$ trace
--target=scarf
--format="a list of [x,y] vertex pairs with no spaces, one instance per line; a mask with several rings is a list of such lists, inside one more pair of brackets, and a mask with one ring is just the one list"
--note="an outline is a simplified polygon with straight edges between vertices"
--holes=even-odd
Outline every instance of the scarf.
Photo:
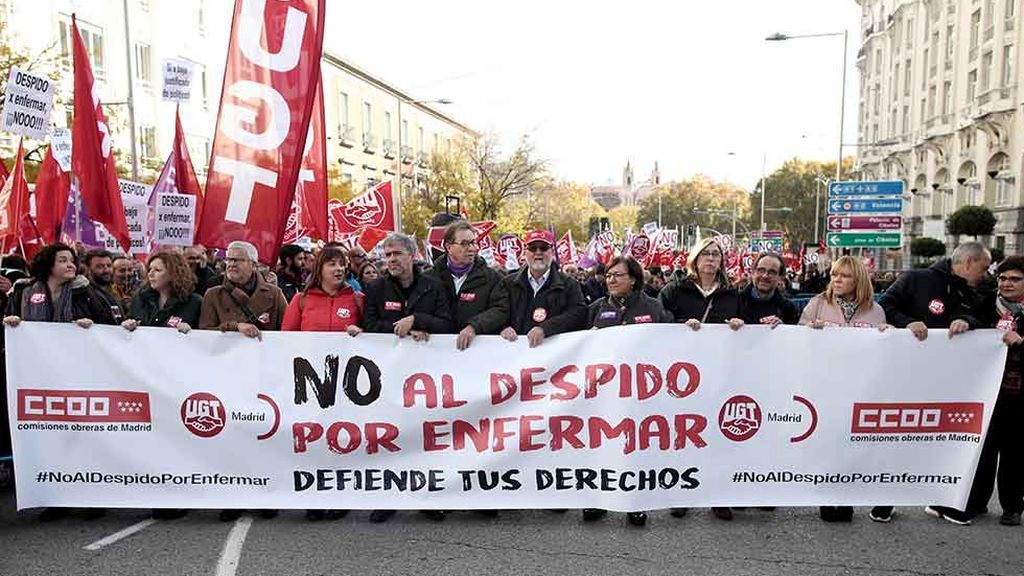
[[27,321],[54,322],[74,322],[73,311],[73,292],[72,285],[74,281],[66,283],[61,291],[61,298],[54,303],[46,282],[37,280],[23,290],[21,298],[21,310],[22,318]]
[[449,270],[454,277],[461,277],[468,273],[472,268],[474,263],[472,261],[467,265],[463,266],[459,266],[449,259],[448,262],[448,266]]
[[1024,313],[1024,303],[1018,303],[1009,301],[1000,296],[997,298],[997,312],[1001,315],[999,316],[1009,315],[1013,317],[1017,317]]
[[846,323],[849,324],[853,318],[857,311],[858,307],[855,302],[853,302],[841,296],[836,296],[835,300],[840,307]]

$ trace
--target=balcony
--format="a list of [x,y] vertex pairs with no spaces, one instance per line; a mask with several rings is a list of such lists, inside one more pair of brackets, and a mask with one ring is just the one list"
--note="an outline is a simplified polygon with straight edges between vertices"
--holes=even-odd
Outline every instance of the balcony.
[[991,101],[994,90],[987,90],[980,95],[977,99],[977,104],[980,106],[987,104]]
[[429,153],[421,151],[418,156],[418,165],[423,168],[427,167],[429,160]]
[[999,89],[999,98],[1002,100],[1013,99],[1015,90],[1015,85],[1011,85]]
[[969,62],[972,62],[976,60],[978,55],[978,46],[974,46],[970,48],[969,53]]
[[370,154],[374,154],[376,150],[376,140],[374,135],[370,132],[365,132],[362,139],[363,145],[363,152]]
[[383,141],[383,153],[385,158],[390,159],[394,159],[396,150],[396,144],[392,139],[387,139]]
[[401,159],[402,163],[407,164],[412,164],[413,154],[411,146],[401,146]]
[[347,148],[351,148],[354,144],[352,137],[353,128],[349,125],[340,125],[338,128],[338,137],[340,145]]
[[994,37],[994,33],[995,29],[994,25],[990,25],[985,29],[983,37],[984,41],[989,41]]

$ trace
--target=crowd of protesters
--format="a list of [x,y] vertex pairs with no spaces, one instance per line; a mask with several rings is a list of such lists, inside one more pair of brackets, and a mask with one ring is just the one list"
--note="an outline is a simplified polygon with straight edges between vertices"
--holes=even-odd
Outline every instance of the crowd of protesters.
[[[43,247],[28,264],[18,256],[4,256],[0,288],[0,304],[5,306],[4,324],[15,328],[21,321],[72,322],[85,329],[95,324],[173,328],[185,334],[192,329],[217,330],[258,338],[266,331],[334,331],[356,337],[365,331],[426,340],[433,334],[454,334],[458,350],[467,349],[478,335],[496,335],[511,342],[523,337],[531,348],[560,333],[644,323],[681,323],[696,331],[706,324],[724,324],[737,331],[749,324],[878,329],[905,328],[921,341],[938,329],[952,337],[975,328],[999,328],[1009,349],[1002,384],[966,510],[929,506],[925,512],[957,524],[970,524],[973,517],[983,513],[997,483],[1003,525],[1019,525],[1024,504],[1024,443],[1019,442],[1024,419],[1021,381],[1024,334],[1024,257],[1008,257],[996,266],[993,290],[991,253],[979,242],[965,242],[929,268],[872,278],[861,258],[840,256],[823,275],[812,270],[796,277],[779,254],[762,253],[753,260],[749,275],[734,284],[726,274],[726,255],[716,240],[706,239],[691,250],[682,269],[667,271],[656,266],[645,270],[636,260],[623,256],[589,269],[556,265],[553,234],[539,229],[525,236],[525,265],[514,273],[491,267],[481,258],[475,229],[461,219],[449,225],[443,239],[444,253],[432,262],[417,261],[414,239],[395,232],[382,240],[382,259],[375,261],[361,248],[346,249],[330,242],[315,253],[295,244],[282,247],[277,268],[262,266],[255,246],[245,242],[231,242],[222,260],[201,246],[152,253],[144,263],[99,249],[82,253],[63,243]],[[821,507],[820,518],[831,523],[851,521],[852,507]],[[869,512],[871,521],[890,522],[894,508],[880,504]],[[343,517],[344,510],[307,510],[309,521]],[[47,508],[40,519],[53,520],[73,513],[69,508]],[[815,294],[801,309],[791,297],[797,287]],[[154,517],[169,519],[184,516],[185,510],[153,510]],[[626,515],[630,524],[644,526],[648,514],[639,510]],[[373,510],[369,520],[382,523],[394,514],[394,510]],[[594,521],[607,515],[603,509],[584,509],[583,520]],[[733,508],[713,508],[716,518],[732,520]],[[237,519],[242,510],[223,510],[221,520]],[[89,518],[101,517],[104,510],[93,508],[82,513]],[[443,511],[423,511],[436,521],[446,518]],[[10,447],[9,438],[0,437],[0,454]],[[673,508],[672,517],[686,516],[686,508]],[[260,510],[262,517],[274,517],[277,510]]]

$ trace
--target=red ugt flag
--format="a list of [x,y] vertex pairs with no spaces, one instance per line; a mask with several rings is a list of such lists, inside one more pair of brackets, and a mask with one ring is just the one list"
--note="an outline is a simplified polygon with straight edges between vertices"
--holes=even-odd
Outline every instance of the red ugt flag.
[[375,228],[386,231],[395,231],[395,203],[393,195],[392,181],[388,180],[376,185],[361,195],[354,198],[348,202],[333,209],[331,215],[338,232],[342,234],[351,234],[364,227]]
[[197,241],[208,246],[223,248],[233,240],[245,240],[255,245],[263,262],[275,262],[295,193],[306,135],[309,126],[319,74],[322,44],[325,0],[236,0],[219,113]]
[[35,188],[36,204],[36,221],[40,237],[43,243],[50,244],[58,241],[61,227],[68,207],[71,183],[69,174],[64,172],[52,153],[52,146],[48,148],[41,165]]
[[95,90],[93,75],[86,50],[73,15],[72,19],[74,74],[74,111],[72,133],[72,170],[78,179],[80,192],[92,220],[100,222],[128,253],[130,246],[130,238],[118,183],[117,173],[107,121]]

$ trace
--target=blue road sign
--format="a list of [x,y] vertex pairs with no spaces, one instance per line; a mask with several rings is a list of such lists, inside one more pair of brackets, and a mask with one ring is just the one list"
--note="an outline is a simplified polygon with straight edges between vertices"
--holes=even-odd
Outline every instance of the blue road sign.
[[868,181],[860,182],[856,181],[844,182],[832,182],[829,186],[829,197],[860,196],[901,196],[904,192],[904,183],[898,180],[896,181]]
[[901,214],[903,209],[903,199],[899,197],[897,198],[859,199],[830,199],[828,202],[828,214],[834,214],[867,213],[878,213]]

